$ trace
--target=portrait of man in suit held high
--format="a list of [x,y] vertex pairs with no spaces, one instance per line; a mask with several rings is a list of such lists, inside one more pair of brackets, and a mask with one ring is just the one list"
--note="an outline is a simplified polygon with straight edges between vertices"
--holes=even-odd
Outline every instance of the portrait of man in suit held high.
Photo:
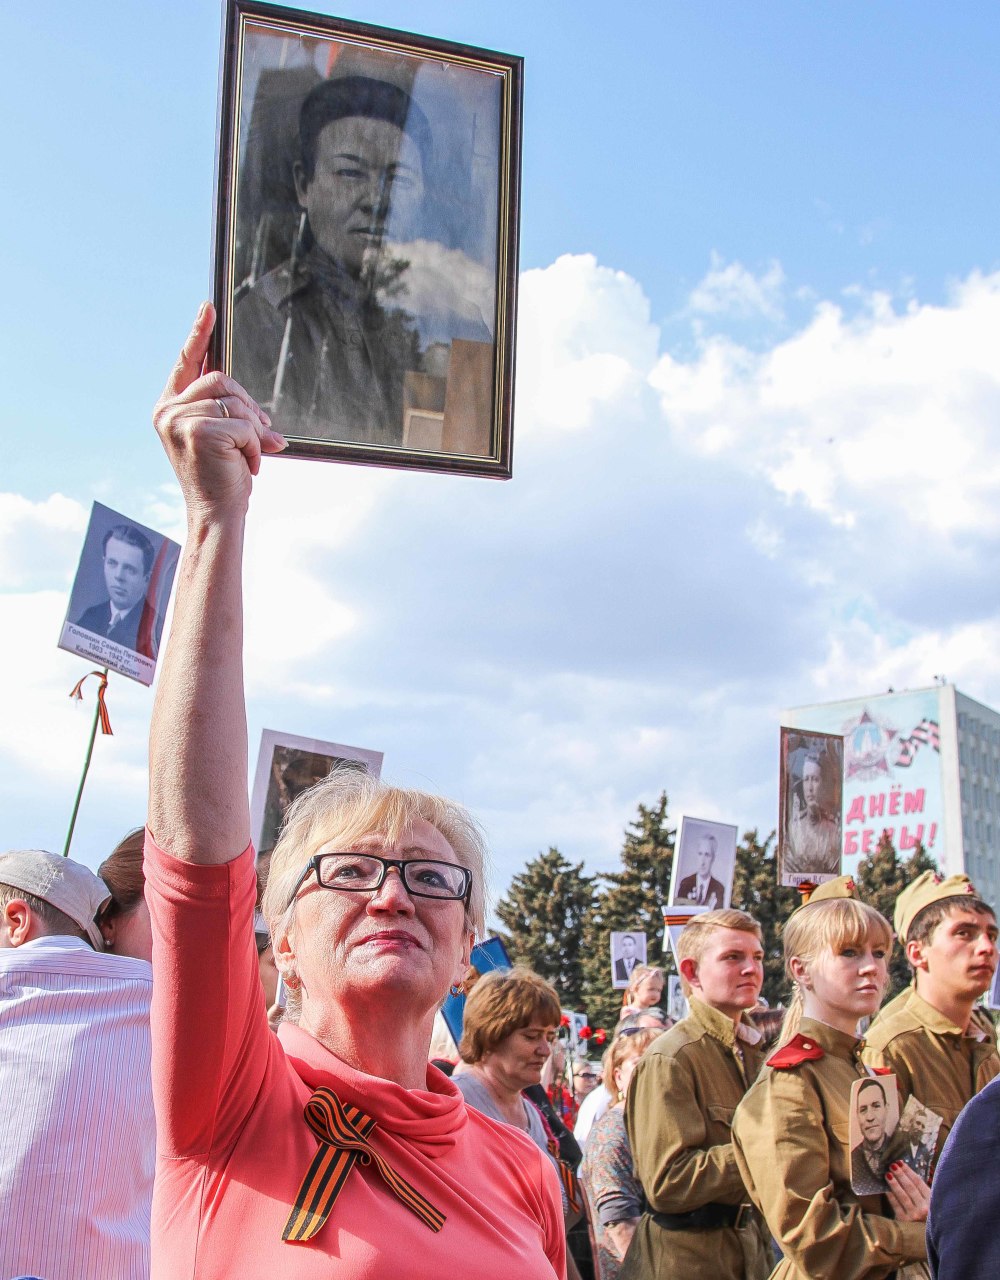
[[734,872],[737,828],[733,825],[683,817],[675,849],[669,905],[718,910],[730,907]]
[[59,645],[64,648],[146,684],[151,683],[162,640],[165,615],[180,550],[177,543],[101,504],[94,503]]

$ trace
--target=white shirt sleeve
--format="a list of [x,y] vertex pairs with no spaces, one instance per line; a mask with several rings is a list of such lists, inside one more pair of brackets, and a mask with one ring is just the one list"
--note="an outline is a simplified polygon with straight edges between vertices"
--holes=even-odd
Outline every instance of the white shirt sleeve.
[[610,1103],[610,1096],[603,1084],[597,1087],[586,1096],[581,1104],[574,1130],[574,1135],[578,1143],[583,1146],[590,1131],[595,1122],[608,1110]]

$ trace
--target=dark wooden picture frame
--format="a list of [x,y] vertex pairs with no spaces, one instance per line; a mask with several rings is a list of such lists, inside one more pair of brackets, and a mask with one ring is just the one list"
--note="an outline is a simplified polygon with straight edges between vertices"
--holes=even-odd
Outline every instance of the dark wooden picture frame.
[[290,441],[286,456],[510,478],[521,145],[522,60],[514,56],[248,0],[227,0],[222,44],[213,264],[217,318],[212,363],[243,382]]

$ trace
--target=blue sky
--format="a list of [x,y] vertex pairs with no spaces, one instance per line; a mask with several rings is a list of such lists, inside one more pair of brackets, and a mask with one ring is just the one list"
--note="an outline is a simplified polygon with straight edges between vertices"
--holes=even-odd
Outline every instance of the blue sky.
[[[250,530],[248,686],[252,737],[263,725],[383,749],[389,776],[457,795],[483,817],[496,849],[499,885],[549,842],[595,867],[611,865],[624,824],[665,786],[675,812],[770,828],[776,809],[777,715],[781,706],[929,683],[941,671],[977,700],[1000,703],[1000,619],[996,605],[1000,278],[997,74],[1000,16],[995,7],[918,4],[631,4],[614,14],[594,3],[412,4],[341,4],[339,15],[519,53],[526,59],[515,478],[509,485],[299,463],[274,463],[258,486]],[[220,13],[216,4],[179,0],[160,22],[140,3],[18,7],[5,21],[9,61],[0,91],[9,193],[0,207],[6,286],[2,325],[4,466],[0,481],[0,645],[11,688],[0,744],[5,845],[61,846],[87,724],[64,696],[85,666],[54,645],[92,498],[178,534],[177,492],[149,424],[149,411],[198,302],[208,289]],[[141,819],[149,693],[119,681],[111,687],[115,740],[99,744],[80,826],[80,856],[95,862],[123,829]]]

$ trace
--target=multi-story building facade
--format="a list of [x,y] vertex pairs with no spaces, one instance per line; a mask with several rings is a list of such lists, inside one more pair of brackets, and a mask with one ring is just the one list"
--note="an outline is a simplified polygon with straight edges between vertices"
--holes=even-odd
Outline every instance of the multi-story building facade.
[[889,830],[901,854],[921,843],[946,875],[965,870],[984,897],[996,907],[1000,899],[1000,713],[973,700],[948,683],[933,687],[789,709],[781,714],[783,726],[844,736],[844,782],[843,801],[844,871],[852,871],[863,854],[874,851],[883,830]]

